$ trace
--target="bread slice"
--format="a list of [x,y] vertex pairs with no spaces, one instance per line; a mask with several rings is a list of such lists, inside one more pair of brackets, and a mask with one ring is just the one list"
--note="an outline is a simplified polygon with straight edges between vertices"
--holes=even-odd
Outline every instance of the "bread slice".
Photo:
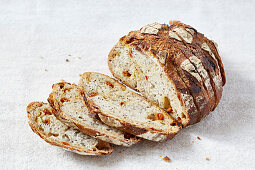
[[83,155],[107,155],[113,153],[113,147],[109,143],[95,139],[91,137],[84,134],[78,130],[68,126],[64,124],[53,115],[54,110],[50,106],[49,104],[41,102],[31,102],[27,107],[27,113],[31,129],[43,139],[52,145],[58,146],[70,151]]
[[161,141],[172,138],[179,132],[180,128],[177,123],[176,120],[163,110],[151,102],[148,101],[143,97],[133,92],[112,78],[102,74],[98,73],[87,72],[81,75],[79,85],[83,91],[87,102],[92,113],[96,113],[101,120],[102,121],[107,124],[137,136],[150,140],[157,141]]
[[77,85],[65,82],[61,82],[53,85],[52,87],[53,91],[49,96],[48,100],[51,106],[56,110],[55,114],[70,125],[75,125],[84,133],[98,139],[112,143],[117,145],[130,146],[139,142],[142,139],[135,136],[122,131],[104,124],[96,119],[95,115],[91,114],[88,109],[83,99],[83,95],[82,95],[80,90]]

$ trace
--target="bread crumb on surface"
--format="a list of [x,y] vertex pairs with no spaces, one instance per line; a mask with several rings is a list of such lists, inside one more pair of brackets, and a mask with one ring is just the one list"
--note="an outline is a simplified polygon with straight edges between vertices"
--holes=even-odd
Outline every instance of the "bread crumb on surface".
[[202,140],[201,139],[198,135],[197,138],[198,140]]
[[71,54],[68,54],[68,56],[71,56]]
[[43,56],[39,56],[40,60],[41,59],[45,58]]
[[209,161],[211,159],[208,157],[206,157],[206,160]]
[[81,59],[81,57],[79,56],[76,58]]
[[164,160],[166,162],[170,162],[171,161],[169,157],[167,156],[166,156],[161,160]]
[[49,72],[47,71],[49,70],[45,69],[46,72]]
[[66,59],[66,62],[69,62],[69,59]]

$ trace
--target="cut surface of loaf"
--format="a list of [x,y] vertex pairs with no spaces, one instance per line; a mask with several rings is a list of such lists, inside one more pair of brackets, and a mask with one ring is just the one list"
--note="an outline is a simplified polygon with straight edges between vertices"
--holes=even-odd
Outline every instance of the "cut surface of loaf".
[[80,90],[77,85],[64,82],[53,84],[52,88],[52,92],[49,96],[48,100],[51,106],[56,110],[55,114],[68,124],[77,126],[82,132],[86,134],[101,140],[109,142],[117,145],[130,146],[134,144],[140,142],[141,138],[140,139],[135,136],[122,131],[113,127],[107,125],[96,119],[95,115],[91,114],[86,105],[84,101],[83,96]]
[[66,125],[56,118],[53,113],[54,111],[49,104],[41,102],[31,102],[27,107],[27,111],[29,122],[28,122],[32,130],[40,136],[44,140],[52,145],[58,146],[70,151],[83,155],[106,155],[110,154],[114,151],[112,147],[109,143],[102,141],[98,140],[87,135],[86,135],[78,130]]
[[[155,23],[149,24],[137,31],[132,31],[127,35],[121,38],[109,53],[108,60],[109,67],[113,75],[119,80],[128,86],[142,93],[147,98],[167,110],[169,106],[175,111],[171,115],[185,126],[199,122],[203,118],[207,115],[217,106],[222,92],[222,88],[225,78],[223,66],[219,57],[212,60],[201,47],[204,42],[197,43],[200,41],[212,42],[204,37],[197,39],[193,29],[185,29],[179,26]],[[223,82],[220,77],[221,71],[224,78]]]
[[[109,67],[113,75],[122,82],[128,86],[140,92],[148,99],[159,105],[161,107],[165,109],[172,109],[174,112],[171,113],[172,116],[181,121],[184,127],[197,121],[198,112],[196,107],[194,103],[194,100],[187,87],[178,74],[176,69],[174,68],[173,64],[168,63],[168,68],[171,64],[172,68],[173,69],[165,70],[161,63],[161,62],[165,63],[165,60],[160,61],[151,54],[147,54],[138,50],[134,47],[128,46],[121,42],[119,42],[111,51],[109,55]],[[175,85],[179,82],[177,86]]]
[[102,74],[98,73],[87,72],[81,75],[79,85],[84,93],[87,102],[92,113],[96,113],[101,120],[105,123],[127,132],[146,139],[156,141],[161,141],[173,138],[177,134],[180,129],[175,119],[173,118],[167,113],[156,105],[150,102],[143,97],[133,92],[112,78]]

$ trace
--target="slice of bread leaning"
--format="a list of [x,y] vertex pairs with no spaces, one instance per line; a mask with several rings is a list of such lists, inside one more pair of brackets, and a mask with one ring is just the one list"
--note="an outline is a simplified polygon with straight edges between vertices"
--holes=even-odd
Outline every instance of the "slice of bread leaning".
[[139,142],[142,139],[135,136],[122,131],[113,127],[111,127],[103,123],[90,113],[83,99],[83,95],[82,95],[80,90],[77,85],[64,82],[53,84],[52,88],[52,92],[49,96],[48,100],[51,106],[56,110],[55,115],[63,121],[72,126],[76,126],[84,133],[95,138],[112,143],[117,145],[130,146]]
[[126,87],[121,84],[117,81],[105,75],[98,73],[87,72],[81,75],[81,78],[79,84],[85,96],[85,98],[91,112],[97,114],[100,119],[105,123],[109,125],[117,128],[142,138],[154,141],[161,141],[172,138],[179,132],[180,128],[175,119],[171,117],[168,113],[143,97],[133,92]]
[[107,155],[113,153],[113,147],[108,143],[91,137],[83,133],[78,130],[68,126],[56,118],[53,113],[54,111],[49,104],[41,102],[31,102],[27,107],[27,113],[31,129],[43,139],[52,145],[58,146],[70,151],[83,155]]

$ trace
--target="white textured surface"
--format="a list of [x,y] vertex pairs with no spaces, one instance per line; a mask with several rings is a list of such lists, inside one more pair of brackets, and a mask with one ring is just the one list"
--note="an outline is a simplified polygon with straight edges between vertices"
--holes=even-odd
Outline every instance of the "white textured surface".
[[[38,0],[22,1],[0,0],[0,120],[0,169],[7,169],[136,169],[218,169],[255,169],[255,163],[255,67],[255,47],[254,43],[255,31],[254,16],[255,2],[250,0],[244,2],[240,1],[169,1],[165,0],[145,1],[124,1],[120,2],[116,0],[106,1],[81,1],[77,0],[69,1],[54,1]],[[145,141],[131,148],[116,147],[114,152],[111,156],[99,157],[81,156],[49,145],[32,132],[28,125],[26,115],[26,105],[32,101],[46,101],[52,84],[62,79],[72,82],[78,82],[78,74],[87,71],[97,71],[109,74],[106,57],[112,46],[117,42],[118,38],[133,30],[154,22],[167,23],[169,19],[182,21],[193,26],[210,38],[214,39],[219,45],[220,53],[226,69],[227,84],[224,88],[223,97],[217,109],[201,123],[185,129],[172,140],[164,143],[157,143]],[[169,163],[163,162],[160,156],[167,156],[173,160]],[[209,157],[211,161],[206,161],[205,157]],[[71,62],[65,62],[67,57]],[[201,137],[201,142],[195,137]]]

